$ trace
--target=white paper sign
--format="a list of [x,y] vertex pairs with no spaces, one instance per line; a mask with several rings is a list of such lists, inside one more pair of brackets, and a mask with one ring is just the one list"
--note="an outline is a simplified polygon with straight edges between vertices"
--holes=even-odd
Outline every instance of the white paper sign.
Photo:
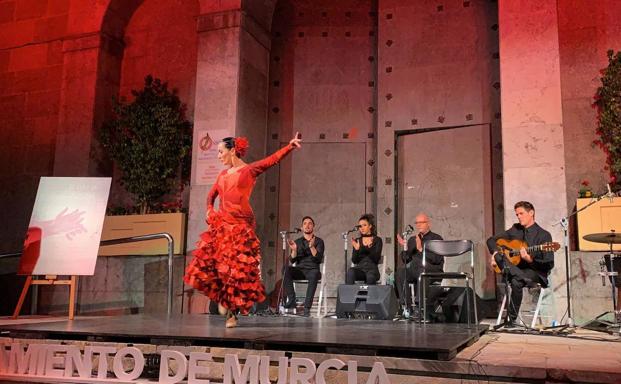
[[20,261],[19,274],[40,275],[93,275],[95,267],[111,182],[111,178],[79,177],[41,177],[24,247],[23,255]]
[[217,158],[218,152],[218,144],[226,137],[231,136],[230,131],[225,129],[219,130],[200,130],[198,133],[197,142],[194,149],[196,153],[196,164],[195,185],[210,185],[214,183],[218,175],[222,170],[223,166]]

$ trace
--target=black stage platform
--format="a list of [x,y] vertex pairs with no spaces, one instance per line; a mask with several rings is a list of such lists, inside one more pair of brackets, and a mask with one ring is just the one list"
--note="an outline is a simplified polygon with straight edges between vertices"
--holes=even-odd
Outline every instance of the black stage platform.
[[488,329],[487,325],[472,326],[469,330],[466,324],[423,324],[401,321],[360,320],[348,319],[254,316],[240,317],[238,328],[225,329],[223,317],[212,315],[177,315],[171,316],[137,315],[80,319],[26,324],[0,325],[1,335],[5,337],[67,340],[81,340],[105,342],[140,343],[160,345],[194,345],[232,348],[348,354],[372,356],[389,356],[443,360],[450,360],[463,348],[473,343]]

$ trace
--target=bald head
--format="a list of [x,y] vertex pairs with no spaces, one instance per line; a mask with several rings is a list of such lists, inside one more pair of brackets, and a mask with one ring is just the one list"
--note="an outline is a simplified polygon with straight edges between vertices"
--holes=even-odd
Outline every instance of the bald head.
[[415,218],[415,225],[418,232],[424,234],[430,231],[430,220],[428,216],[424,213],[420,212],[422,213],[417,214]]

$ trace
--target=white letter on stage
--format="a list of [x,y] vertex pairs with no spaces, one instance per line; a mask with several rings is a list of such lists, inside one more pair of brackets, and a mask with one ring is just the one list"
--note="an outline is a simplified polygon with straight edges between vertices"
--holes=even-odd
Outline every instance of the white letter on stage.
[[210,353],[198,352],[191,352],[190,354],[188,370],[188,384],[209,384],[210,380],[198,379],[195,377],[200,374],[208,375],[210,370],[208,366],[199,365],[199,362],[204,361],[213,361]]
[[241,369],[237,355],[229,354],[225,355],[224,370],[224,377],[223,384],[231,384],[234,382],[238,384],[244,384],[248,382],[251,384],[258,384],[259,360],[259,355],[248,355],[245,362],[243,370]]
[[[144,357],[142,353],[138,348],[134,347],[126,347],[119,350],[116,354],[114,358],[113,365],[113,370],[116,377],[121,380],[131,381],[137,379],[141,375],[144,368],[145,361]],[[131,355],[134,361],[134,366],[133,370],[129,373],[124,371],[123,364],[123,360],[127,355]]]
[[366,384],[390,384],[390,382],[384,367],[383,363],[379,362],[375,362],[373,366],[370,374],[367,380]]
[[347,362],[348,369],[347,367],[347,383],[350,384],[357,384],[357,361],[351,360]]
[[[47,355],[45,369],[45,375],[49,377],[63,377],[65,369],[64,370],[65,355],[57,356],[58,353],[64,352],[66,353],[67,348],[63,345],[47,345]],[[59,365],[63,367],[62,369],[54,367],[59,366]]]
[[0,343],[0,373],[7,373],[8,371],[8,354],[6,351],[6,346],[4,343]]
[[337,370],[339,370],[345,366],[344,362],[338,359],[329,359],[324,361],[318,366],[316,376],[316,384],[326,384],[325,377],[325,372],[330,368],[334,368]]
[[97,371],[97,379],[103,379],[107,378],[107,371],[108,369],[107,358],[109,354],[113,354],[117,351],[115,347],[105,346],[89,346],[85,348],[85,355],[99,354],[99,359]]
[[[172,350],[163,350],[161,353],[159,379],[159,383],[164,384],[173,384],[183,380],[186,374],[187,370],[187,361],[184,355],[180,352]],[[177,371],[174,376],[168,376],[169,366],[169,359],[174,359],[177,363]]]
[[67,354],[65,357],[65,368],[64,377],[72,377],[75,370],[77,370],[79,378],[90,378],[92,370],[92,350],[88,349],[88,355],[85,350],[85,353],[83,357],[78,347],[74,345],[68,347]]
[[262,384],[271,384],[269,376],[270,361],[270,357],[265,355],[260,356],[260,361],[259,368],[260,366],[259,378],[259,382]]
[[8,371],[10,373],[14,373],[20,375],[26,374],[27,371],[31,375],[36,374],[37,361],[45,358],[46,349],[46,345],[42,344],[29,344],[25,353],[21,344],[12,342],[9,356]]
[[[291,358],[290,365],[290,384],[297,384],[298,382],[301,384],[310,384],[311,379],[315,376],[316,369],[315,364],[311,359],[305,358]],[[300,367],[306,367],[305,372],[300,372]]]
[[278,369],[278,379],[277,384],[287,384],[288,359],[287,357],[281,357],[279,358]]

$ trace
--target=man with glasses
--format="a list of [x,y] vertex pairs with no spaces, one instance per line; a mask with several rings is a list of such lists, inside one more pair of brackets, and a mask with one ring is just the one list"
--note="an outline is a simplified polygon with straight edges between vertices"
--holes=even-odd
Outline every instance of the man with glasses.
[[[424,243],[430,240],[444,240],[440,235],[431,231],[431,225],[429,217],[424,213],[419,213],[415,219],[416,234],[408,239],[407,244],[407,251],[401,252],[401,257],[405,265],[398,268],[395,275],[395,282],[401,306],[407,306],[411,314],[412,299],[409,284],[413,283],[416,288],[420,274],[424,271],[429,272],[443,272],[444,260],[443,256],[428,252],[426,256],[426,265],[423,269],[422,260],[422,253]],[[398,233],[397,240],[401,246],[405,246],[406,242]]]

